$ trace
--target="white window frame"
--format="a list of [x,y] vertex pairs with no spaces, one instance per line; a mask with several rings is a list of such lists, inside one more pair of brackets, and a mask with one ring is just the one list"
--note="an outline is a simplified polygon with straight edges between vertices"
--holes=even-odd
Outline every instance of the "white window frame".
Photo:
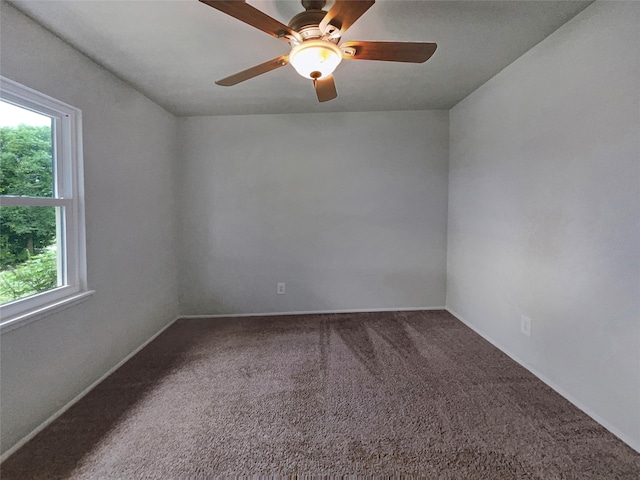
[[86,268],[86,239],[84,215],[84,186],[82,152],[82,112],[78,109],[6,78],[0,76],[0,99],[11,104],[51,117],[54,124],[53,166],[54,172],[54,194],[52,198],[17,196],[0,196],[0,205],[5,206],[47,206],[59,207],[57,216],[58,262],[58,270],[59,280],[65,280],[62,285],[47,291],[0,305],[0,332],[4,332],[38,319],[79,302],[95,292],[88,290]]

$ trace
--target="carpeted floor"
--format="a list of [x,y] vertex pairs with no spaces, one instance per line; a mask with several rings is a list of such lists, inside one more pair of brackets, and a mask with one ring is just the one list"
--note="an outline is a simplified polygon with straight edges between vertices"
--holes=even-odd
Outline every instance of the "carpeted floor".
[[639,479],[640,456],[572,405],[446,312],[398,312],[383,313],[188,320],[180,320],[3,464],[2,479],[69,478],[174,478],[253,474],[274,475],[368,475],[418,475],[429,478],[484,479],[538,478],[543,479]]

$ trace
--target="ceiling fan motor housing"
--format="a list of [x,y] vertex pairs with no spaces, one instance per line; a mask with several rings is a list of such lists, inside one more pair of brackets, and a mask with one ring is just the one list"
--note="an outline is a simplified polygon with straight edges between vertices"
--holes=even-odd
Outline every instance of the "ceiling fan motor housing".
[[325,6],[327,2],[326,0],[301,0],[301,2],[305,10],[322,10]]
[[[325,10],[308,10],[295,15],[287,25],[292,29],[298,32],[304,41],[304,40],[321,38],[325,32],[320,31],[319,25],[327,13]],[[327,39],[335,43],[339,42],[339,38],[334,38],[331,37]]]

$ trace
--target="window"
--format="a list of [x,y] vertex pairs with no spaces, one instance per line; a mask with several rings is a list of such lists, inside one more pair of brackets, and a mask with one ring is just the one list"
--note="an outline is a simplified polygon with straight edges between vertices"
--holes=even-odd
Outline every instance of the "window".
[[19,325],[88,296],[86,276],[82,157],[81,130],[81,111],[0,76],[0,329]]

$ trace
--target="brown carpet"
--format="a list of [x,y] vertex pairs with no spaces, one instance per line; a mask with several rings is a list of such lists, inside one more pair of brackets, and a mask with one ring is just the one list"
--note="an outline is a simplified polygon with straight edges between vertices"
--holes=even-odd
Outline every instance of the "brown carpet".
[[639,479],[640,456],[572,405],[446,312],[396,312],[384,313],[188,320],[180,320],[3,464],[2,479],[69,478],[199,478],[224,475],[343,475],[347,474],[418,475],[430,478],[482,479],[524,478]]

